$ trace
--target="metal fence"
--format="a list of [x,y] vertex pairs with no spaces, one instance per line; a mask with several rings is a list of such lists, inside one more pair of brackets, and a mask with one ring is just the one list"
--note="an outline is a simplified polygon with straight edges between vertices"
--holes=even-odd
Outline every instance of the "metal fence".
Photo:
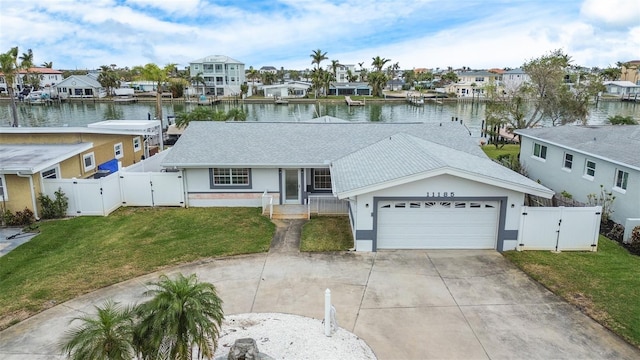
[[349,205],[347,200],[341,200],[336,197],[332,196],[322,195],[308,195],[308,208],[309,216],[313,214],[316,215],[348,215]]

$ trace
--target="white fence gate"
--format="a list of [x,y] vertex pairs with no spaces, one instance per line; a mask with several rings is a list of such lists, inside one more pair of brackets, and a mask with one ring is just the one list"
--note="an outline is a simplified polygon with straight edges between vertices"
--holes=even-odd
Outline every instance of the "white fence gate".
[[119,171],[108,176],[97,179],[43,179],[44,194],[53,199],[57,190],[61,189],[69,199],[68,216],[106,216],[121,206],[185,206],[184,191],[181,172],[151,172],[143,173],[123,172]]
[[181,172],[146,172],[142,173],[130,172],[119,172],[120,181],[122,192],[122,204],[128,206],[184,206],[184,191]]
[[523,206],[521,214],[517,250],[589,251],[596,251],[597,247],[601,217],[601,207],[529,207]]

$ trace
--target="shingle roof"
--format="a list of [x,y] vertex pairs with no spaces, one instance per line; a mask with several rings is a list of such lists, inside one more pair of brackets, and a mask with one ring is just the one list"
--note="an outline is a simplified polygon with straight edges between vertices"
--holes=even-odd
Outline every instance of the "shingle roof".
[[485,156],[476,156],[403,133],[398,133],[332,162],[331,172],[337,194],[354,191],[387,182],[401,180],[415,175],[424,174],[437,170],[448,172],[454,171],[458,174],[465,173],[472,176],[476,176],[509,186],[552,193],[547,189],[539,184],[494,162]]
[[640,126],[636,125],[580,126],[566,126],[515,130],[515,133],[565,148],[574,150],[592,156],[601,158],[612,162],[626,165],[640,170]]
[[332,161],[377,142],[386,137],[403,132],[472,154],[484,157],[484,153],[469,135],[465,127],[457,123],[445,122],[441,124],[435,123],[353,123],[267,122],[220,122],[192,121],[161,165],[169,167],[251,166],[256,167],[287,166],[326,166]]

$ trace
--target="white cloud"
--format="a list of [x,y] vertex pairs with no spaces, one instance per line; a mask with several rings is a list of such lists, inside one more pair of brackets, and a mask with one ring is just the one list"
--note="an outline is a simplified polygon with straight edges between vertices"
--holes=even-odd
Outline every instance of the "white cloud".
[[634,0],[585,0],[581,7],[581,14],[590,20],[610,26],[615,27],[629,27],[636,26],[640,21],[640,1]]

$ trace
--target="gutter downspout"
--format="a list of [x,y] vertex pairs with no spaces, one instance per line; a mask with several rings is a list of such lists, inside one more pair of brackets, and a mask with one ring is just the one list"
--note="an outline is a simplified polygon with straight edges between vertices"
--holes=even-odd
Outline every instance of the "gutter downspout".
[[35,194],[34,191],[33,176],[32,174],[24,175],[19,172],[15,172],[18,177],[27,178],[29,179],[30,190],[31,194],[32,204],[33,208],[34,216],[36,220],[40,220],[39,216],[38,215],[38,211],[37,207]]

